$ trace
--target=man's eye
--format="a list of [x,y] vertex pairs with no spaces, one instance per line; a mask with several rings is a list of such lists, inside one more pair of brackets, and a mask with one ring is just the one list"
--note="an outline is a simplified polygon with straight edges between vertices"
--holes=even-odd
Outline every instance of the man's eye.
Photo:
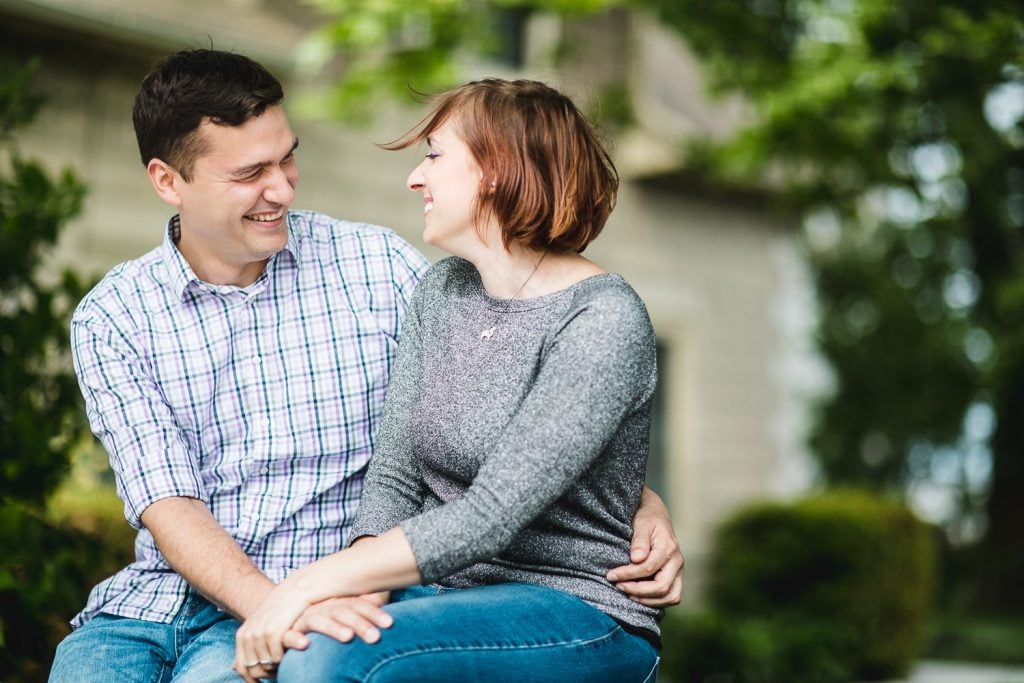
[[426,154],[426,158],[431,160],[436,158],[440,156],[438,153],[431,151]]

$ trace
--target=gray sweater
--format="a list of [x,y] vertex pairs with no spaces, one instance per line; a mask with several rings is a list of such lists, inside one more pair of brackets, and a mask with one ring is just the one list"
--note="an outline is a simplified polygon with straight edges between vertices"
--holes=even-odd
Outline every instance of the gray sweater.
[[[532,299],[504,300],[488,296],[472,263],[450,257],[433,266],[415,290],[402,332],[399,352],[352,537],[378,535],[399,524],[409,540],[424,581],[462,588],[502,582],[523,582],[551,587],[577,596],[621,622],[657,634],[660,611],[632,602],[604,578],[610,568],[628,563],[633,518],[644,483],[652,398],[656,382],[654,335],[644,304],[620,275],[596,275],[558,292]],[[493,334],[485,339],[480,332],[494,326]]]

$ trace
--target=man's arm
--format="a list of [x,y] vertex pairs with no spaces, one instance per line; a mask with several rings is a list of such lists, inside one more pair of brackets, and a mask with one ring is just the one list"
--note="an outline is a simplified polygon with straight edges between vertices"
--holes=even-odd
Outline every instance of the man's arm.
[[618,567],[609,572],[606,579],[617,584],[617,588],[638,602],[653,607],[666,607],[678,604],[681,600],[684,559],[678,544],[667,507],[656,493],[645,485],[639,507],[634,517],[630,564]]
[[194,498],[175,496],[156,501],[142,512],[141,521],[153,536],[159,549],[172,568],[192,586],[216,605],[243,621],[263,600],[275,584],[259,570],[229,534],[221,527],[204,502]]

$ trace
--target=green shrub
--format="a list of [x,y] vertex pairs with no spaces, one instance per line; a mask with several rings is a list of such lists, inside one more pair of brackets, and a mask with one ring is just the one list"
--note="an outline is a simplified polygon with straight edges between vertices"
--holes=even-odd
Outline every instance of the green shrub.
[[[716,538],[712,564],[711,605],[721,614],[742,622],[754,622],[767,630],[774,649],[773,661],[767,669],[778,680],[842,680],[846,678],[876,679],[903,675],[922,647],[934,573],[935,539],[933,530],[915,518],[905,506],[864,493],[833,492],[794,504],[761,504],[742,511],[722,526]],[[783,671],[792,671],[798,678],[781,677]],[[827,667],[820,666],[822,660],[832,660]],[[793,658],[808,658],[803,664]]]
[[664,646],[661,674],[661,681],[676,683],[826,683],[852,680],[853,674],[843,650],[844,639],[824,632],[830,625],[805,622],[791,623],[775,620],[727,617],[713,611],[698,612],[671,613],[662,624]]
[[951,613],[944,615],[934,623],[932,637],[927,654],[928,658],[1020,665],[1024,665],[1024,618],[998,617],[980,614]]

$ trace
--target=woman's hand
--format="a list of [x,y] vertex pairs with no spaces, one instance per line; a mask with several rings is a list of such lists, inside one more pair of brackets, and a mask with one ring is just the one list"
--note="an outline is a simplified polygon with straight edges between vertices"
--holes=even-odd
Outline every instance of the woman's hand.
[[[367,643],[376,643],[380,638],[380,629],[385,629],[391,626],[393,622],[392,616],[380,608],[388,601],[389,592],[381,592],[354,597],[331,598],[314,604],[307,608],[293,626],[294,630],[302,633],[317,632],[331,637],[341,642],[348,642],[357,636]],[[308,643],[303,635],[304,643],[288,646],[297,649],[304,649]]]
[[[284,651],[288,649],[305,649],[310,643],[305,634],[309,632],[319,632],[346,643],[356,636],[368,643],[377,642],[380,638],[380,629],[391,627],[393,621],[392,616],[380,608],[388,601],[389,593],[385,591],[353,597],[332,598],[309,605],[277,639],[281,646],[280,655],[272,645],[275,640],[271,631],[258,635],[258,624],[274,623],[263,619],[263,608],[274,609],[274,605],[268,605],[273,595],[240,627],[236,637],[236,658],[234,668],[244,679],[253,683],[260,679],[273,678]],[[291,612],[282,612],[280,623],[284,623]],[[261,652],[268,652],[267,656],[262,658],[257,655]]]

